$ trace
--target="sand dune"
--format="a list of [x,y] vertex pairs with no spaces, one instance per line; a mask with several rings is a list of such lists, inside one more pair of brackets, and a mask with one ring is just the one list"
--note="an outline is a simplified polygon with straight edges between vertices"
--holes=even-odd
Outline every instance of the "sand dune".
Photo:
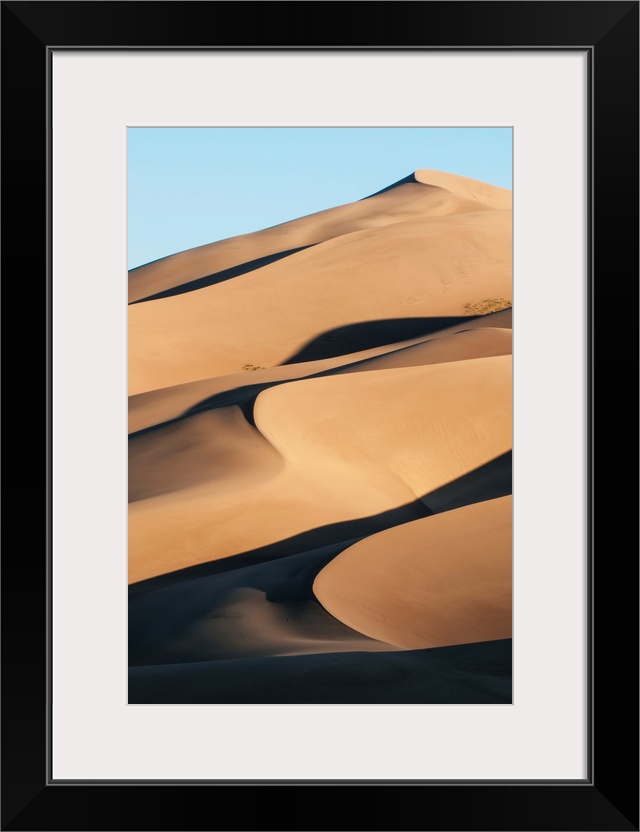
[[314,594],[331,614],[357,631],[406,649],[443,646],[509,638],[511,633],[511,497],[503,497],[454,510],[383,531],[354,545],[335,558],[318,574],[313,586]]
[[[244,422],[237,408],[223,408],[192,417],[131,439],[130,480],[134,487],[129,527],[131,581],[222,557],[226,557],[325,525],[381,513],[419,499],[431,510],[428,494],[459,479],[507,452],[511,445],[511,356],[497,356],[450,363],[389,369],[295,381],[267,389],[257,396],[252,414],[257,430]],[[182,487],[178,499],[173,493],[178,485]]]
[[415,215],[439,216],[488,208],[511,209],[510,191],[462,177],[437,171],[421,170],[411,177],[367,199],[334,208],[253,233],[224,240],[176,254],[132,270],[129,280],[129,301],[134,302],[200,278],[267,257],[313,245],[350,232],[394,223]]
[[451,174],[422,169],[372,196],[274,227],[180,253],[132,271],[129,278],[129,620],[130,702],[441,702],[510,702],[511,616],[511,324],[511,192]]
[[[386,225],[343,233],[260,269],[208,287],[166,298],[133,305],[129,307],[129,373],[130,395],[218,375],[240,372],[246,364],[269,367],[290,361],[312,342],[318,342],[315,357],[335,355],[335,339],[340,339],[338,352],[353,352],[362,348],[362,324],[385,321],[400,321],[414,330],[404,337],[399,323],[386,344],[420,334],[416,327],[427,333],[470,314],[467,308],[489,298],[511,297],[511,212],[504,210],[478,210],[474,203],[474,211],[434,216],[412,216]],[[378,324],[366,330],[372,338],[385,329]],[[364,344],[364,348],[379,346],[381,342]]]
[[473,341],[469,333],[463,340],[440,342],[422,350],[422,364],[509,353],[510,349],[512,313],[510,308],[481,317],[470,319],[456,326],[448,327],[429,336],[409,340],[355,353],[350,353],[327,359],[241,372],[158,389],[129,397],[129,432],[133,433],[188,415],[195,410],[215,404],[232,405],[238,401],[242,402],[274,383],[308,377],[333,370],[340,372],[361,371],[375,367],[366,360],[396,353],[397,357],[390,358],[390,366],[411,366],[410,353],[400,354],[406,347],[418,346],[450,335],[468,333],[485,328],[505,330],[504,336],[494,333],[491,339]]

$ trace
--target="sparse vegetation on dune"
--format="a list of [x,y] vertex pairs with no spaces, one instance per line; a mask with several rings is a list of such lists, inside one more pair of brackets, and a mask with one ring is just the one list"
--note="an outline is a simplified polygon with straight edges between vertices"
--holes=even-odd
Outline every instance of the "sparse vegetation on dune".
[[254,371],[262,369],[266,369],[264,366],[256,365],[249,363],[244,365],[243,365],[242,369],[245,371]]
[[469,303],[464,306],[466,312],[472,315],[484,315],[503,310],[512,307],[512,302],[513,301],[501,298],[492,298],[490,299],[486,299],[474,304]]

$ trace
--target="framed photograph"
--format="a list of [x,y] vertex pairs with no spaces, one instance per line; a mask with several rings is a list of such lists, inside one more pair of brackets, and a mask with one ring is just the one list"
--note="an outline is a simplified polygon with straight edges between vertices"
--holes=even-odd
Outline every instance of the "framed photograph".
[[[9,356],[21,405],[5,409],[15,455],[3,566],[3,829],[214,829],[638,830],[637,548],[636,509],[619,475],[639,418],[624,382],[636,385],[638,282],[638,2],[212,3],[2,2],[5,306],[16,315],[18,347]],[[47,377],[28,357],[41,342]]]

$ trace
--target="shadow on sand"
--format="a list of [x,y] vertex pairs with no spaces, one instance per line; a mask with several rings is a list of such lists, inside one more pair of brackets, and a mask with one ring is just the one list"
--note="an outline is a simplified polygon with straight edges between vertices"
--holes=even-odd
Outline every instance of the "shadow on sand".
[[302,246],[297,248],[279,252],[249,261],[230,268],[195,279],[163,291],[132,301],[129,305],[170,297],[215,285],[226,281],[235,277],[249,273],[303,250],[312,246]]
[[318,337],[310,341],[282,364],[287,365],[330,358],[366,350],[429,335],[443,329],[473,320],[470,316],[443,317],[415,317],[384,319],[355,323],[329,330]]
[[130,668],[128,703],[213,704],[509,704],[512,700],[512,640],[500,640],[440,648],[377,653],[362,652],[249,658]]
[[[307,350],[311,354],[323,350],[322,339],[332,337],[334,333],[338,333],[338,339],[345,330],[348,338],[355,337],[356,342],[363,333],[365,341],[380,340],[372,346],[385,346],[432,334],[442,329],[476,319],[469,317],[443,317],[439,318],[416,318],[366,322],[362,324],[356,324],[330,331],[303,348],[297,355],[304,355]],[[330,369],[302,376],[298,379],[288,379],[274,380],[245,385],[215,394],[203,400],[176,417],[131,433],[128,439],[133,440],[137,437],[175,423],[208,410],[232,406],[239,406],[248,422],[255,427],[253,412],[255,400],[260,393],[267,389],[296,380],[318,378],[339,374],[349,367],[353,368],[370,359],[363,358]],[[323,355],[324,358],[336,357],[346,353],[363,351],[372,347],[356,345],[353,349],[337,350],[334,355]],[[382,332],[394,333],[398,338],[388,335],[392,339],[385,342],[386,335],[373,336],[374,331],[380,324]],[[304,357],[297,360],[289,359],[285,365],[317,360],[317,358]],[[398,350],[406,348],[399,345]]]
[[129,588],[130,596],[134,596],[150,589],[214,574],[218,574],[305,552],[340,543],[351,545],[354,541],[391,527],[467,505],[508,495],[512,490],[512,455],[509,451],[466,474],[410,503],[378,514],[325,525],[246,552],[179,570],[132,584]]
[[[312,587],[317,574],[335,557],[360,540],[383,530],[433,515],[430,504],[438,502],[438,513],[480,501],[504,496],[511,491],[511,453],[505,454],[418,500],[379,514],[323,526],[244,553],[179,570],[132,584],[129,588],[129,661],[131,665],[144,665],[158,662],[203,660],[210,657],[206,644],[194,643],[186,647],[182,636],[196,620],[216,618],[216,609],[240,588],[261,592],[266,602],[287,606],[294,616],[306,604],[318,605]],[[451,497],[450,504],[444,503],[442,495],[448,492]]]

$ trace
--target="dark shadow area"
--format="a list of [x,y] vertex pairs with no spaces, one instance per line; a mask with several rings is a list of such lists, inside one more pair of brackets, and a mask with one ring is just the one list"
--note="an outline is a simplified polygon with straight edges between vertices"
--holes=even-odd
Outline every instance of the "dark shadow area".
[[129,435],[129,440],[134,440],[139,437],[176,423],[205,411],[232,406],[239,406],[248,422],[255,428],[253,412],[256,397],[264,390],[291,381],[287,380],[268,381],[260,384],[251,384],[216,394],[200,402],[176,417],[134,432]]
[[335,641],[361,636],[325,612],[315,597],[312,587],[317,574],[336,556],[361,538],[356,538],[316,549],[262,562],[224,573],[193,577],[187,580],[155,586],[129,598],[129,666],[209,660],[220,657],[219,647],[201,633],[195,640],[192,636],[194,626],[229,615],[224,609],[235,592],[257,591],[268,605],[277,604],[281,614],[299,622],[311,606],[316,608],[315,615],[324,617],[325,637]]
[[364,201],[380,194],[384,193],[397,187],[406,184],[421,184],[423,183],[418,183],[415,177],[415,173],[412,173],[407,176],[378,191],[363,198],[359,201]]
[[392,344],[431,334],[440,330],[474,320],[468,316],[444,317],[418,317],[385,319],[355,323],[330,330],[309,342],[282,364],[287,365],[330,358]]
[[266,389],[286,382],[286,380],[253,384],[220,393],[201,402],[186,411],[182,418],[187,418],[208,410],[231,406],[238,406],[249,424],[255,427],[254,412],[255,401],[260,392]]
[[512,702],[512,639],[504,639],[441,648],[386,652],[359,652],[267,657],[136,667],[129,669],[129,703],[209,704],[507,704]]
[[506,496],[512,493],[512,452],[511,450],[453,481],[427,494],[422,500],[433,513],[439,513],[483,501]]
[[313,246],[307,245],[258,258],[221,271],[192,280],[188,282],[131,302],[129,305],[170,297],[215,285],[233,278],[256,270],[262,267],[278,261]]
[[332,544],[361,538],[394,526],[433,514],[420,499],[410,503],[372,516],[325,525],[273,543],[225,558],[208,562],[131,584],[129,588],[130,597],[163,586],[215,574],[220,574],[264,562],[310,551]]

